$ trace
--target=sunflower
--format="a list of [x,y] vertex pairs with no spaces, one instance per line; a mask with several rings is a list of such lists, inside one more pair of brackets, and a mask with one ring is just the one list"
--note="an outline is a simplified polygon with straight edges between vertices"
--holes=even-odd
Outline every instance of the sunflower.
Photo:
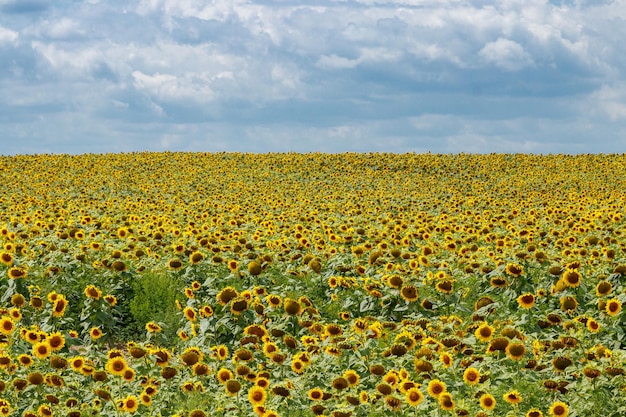
[[610,282],[606,281],[600,281],[596,286],[596,295],[599,297],[607,295],[611,293],[612,291],[612,285]]
[[207,375],[210,373],[210,368],[207,364],[201,363],[195,363],[192,368],[193,373],[198,376]]
[[63,335],[59,332],[55,332],[48,335],[47,340],[53,352],[56,351],[61,350],[65,345],[65,339]]
[[217,301],[218,301],[220,305],[225,306],[234,298],[238,296],[238,294],[236,290],[232,287],[228,286],[224,288],[217,294]]
[[388,277],[386,277],[386,282],[388,286],[394,289],[398,289],[402,286],[404,282],[403,278],[399,275],[392,275]]
[[220,368],[216,374],[217,378],[220,383],[225,384],[226,382],[234,377],[233,372],[226,368]]
[[227,346],[222,344],[216,347],[213,347],[212,350],[214,350],[216,354],[218,359],[223,361],[224,360],[228,358],[229,354],[229,350]]
[[278,346],[273,342],[271,342],[267,341],[269,342],[264,342],[263,347],[263,352],[265,356],[270,357],[276,353],[278,353]]
[[358,385],[360,380],[360,376],[359,375],[356,371],[352,370],[346,370],[343,375],[347,382],[350,387],[354,387]]
[[606,302],[605,310],[608,315],[612,317],[616,316],[621,312],[622,304],[617,298],[612,298]]
[[228,395],[233,396],[237,394],[241,389],[241,383],[235,379],[230,379],[223,385],[225,386],[225,390]]
[[[97,370],[99,371],[95,371],[91,374],[94,380],[99,382],[106,381],[108,378],[107,372],[104,370]],[[80,372],[83,373],[83,371]]]
[[362,334],[366,332],[368,327],[367,320],[362,317],[357,317],[352,323],[352,327],[354,331],[360,334]]
[[526,350],[524,344],[520,343],[511,343],[507,345],[506,349],[506,353],[509,358],[513,360],[520,360],[524,357]]
[[528,309],[532,308],[535,302],[535,296],[531,293],[525,293],[521,295],[517,298],[518,305],[522,308],[527,309]]
[[561,401],[556,401],[550,406],[549,411],[550,415],[554,417],[564,417],[568,416],[569,412],[569,408],[567,404]]
[[92,327],[90,330],[90,336],[92,340],[96,340],[102,337],[103,336],[103,332],[97,327]]
[[477,369],[473,367],[466,368],[463,374],[463,380],[466,384],[471,385],[476,385],[480,380],[480,373]]
[[209,305],[203,305],[199,310],[199,314],[201,318],[208,318],[213,316],[214,312],[213,308]]
[[423,402],[424,398],[424,397],[423,393],[416,387],[415,387],[408,389],[405,394],[405,399],[407,404],[411,406],[416,407]]
[[401,288],[400,293],[401,297],[405,300],[410,302],[414,302],[418,300],[419,293],[416,287],[412,285],[406,285]]
[[197,319],[197,315],[195,309],[194,311],[193,307],[186,307],[183,309],[183,313],[185,317],[188,321],[194,321]]
[[446,280],[439,281],[436,285],[436,290],[441,293],[447,294],[451,294],[454,290],[454,286],[453,281],[452,281],[448,279],[444,279]]
[[145,349],[134,342],[128,342],[127,345],[127,349],[130,354],[133,358],[138,359],[143,357],[148,353]]
[[314,401],[318,401],[322,400],[324,395],[323,391],[319,388],[316,387],[309,390],[307,395],[310,400]]
[[201,253],[197,251],[194,252],[189,255],[189,261],[192,265],[196,265],[198,264],[204,259],[204,255]]
[[181,358],[183,362],[186,366],[192,366],[198,362],[200,358],[198,354],[195,350],[191,349],[187,349],[181,354]]
[[[270,384],[269,375],[265,375],[264,373],[259,374],[261,375],[256,375],[254,379],[254,385],[258,386],[264,389],[268,388]],[[249,377],[255,374],[252,374],[252,373],[247,376]]]
[[249,274],[253,276],[257,276],[261,274],[262,273],[262,269],[261,265],[257,262],[255,261],[251,261],[248,265],[247,267]]
[[402,401],[392,395],[390,395],[385,397],[385,403],[390,409],[394,411],[398,411],[402,405]]
[[172,357],[170,351],[165,348],[158,348],[160,349],[151,350],[150,353],[156,357],[155,361],[156,365],[162,367],[166,367],[169,363]]
[[487,323],[483,323],[475,330],[475,334],[476,338],[483,342],[487,342],[491,339],[495,329]]
[[138,409],[139,403],[137,397],[133,395],[128,395],[123,401],[123,411],[130,413],[134,413]]
[[279,307],[282,303],[282,298],[278,295],[270,294],[265,297],[266,301],[269,306],[275,308]]
[[443,392],[438,398],[438,401],[440,406],[443,410],[450,411],[454,409],[455,407],[455,403],[452,398],[451,394],[447,392]]
[[[125,381],[130,382],[134,380],[136,374],[134,370],[131,368],[127,368],[124,372],[122,376],[122,377]],[[84,367],[83,370],[85,369]]]
[[68,305],[68,303],[64,295],[60,294],[56,294],[56,295],[53,302],[52,313],[53,316],[58,318],[63,316]]
[[429,382],[427,389],[427,393],[432,397],[435,398],[439,398],[439,397],[442,393],[446,392],[447,388],[446,384],[444,382],[437,379],[434,379]]
[[506,273],[514,277],[518,277],[523,274],[524,271],[522,266],[518,264],[510,263],[506,265],[505,270]]
[[339,284],[339,278],[335,276],[330,276],[327,281],[327,285],[332,289],[337,288]]
[[504,394],[503,395],[503,400],[512,405],[514,405],[519,404],[522,400],[523,399],[518,390],[511,390]]
[[586,328],[591,332],[595,333],[599,331],[601,326],[600,325],[597,321],[592,318],[589,318],[586,323]]
[[183,267],[183,263],[178,258],[174,258],[168,261],[168,269],[175,271],[179,270]]
[[256,386],[252,386],[248,391],[247,397],[249,402],[253,406],[261,405],[265,404],[266,398],[267,400],[267,395],[266,390],[260,387]]
[[42,298],[38,296],[31,296],[29,303],[30,306],[37,310],[41,310],[44,306],[44,302]]
[[115,306],[117,303],[117,298],[113,295],[108,294],[103,297],[106,302],[110,304],[108,305]]
[[141,404],[147,407],[150,407],[152,404],[152,397],[145,393],[142,393],[139,398]]
[[12,319],[8,316],[2,316],[0,319],[0,334],[7,336],[11,334],[15,331],[16,327],[15,324]]
[[123,376],[124,372],[128,367],[127,363],[123,357],[118,356],[113,358],[108,359],[105,365],[105,368],[108,373],[112,375]]
[[342,327],[338,325],[333,323],[330,323],[325,326],[325,332],[324,330],[325,335],[333,337],[333,336],[337,336],[342,335],[343,331]]
[[485,410],[490,411],[494,409],[496,405],[496,400],[491,394],[485,393],[480,396],[479,401],[480,407]]
[[590,379],[594,379],[600,377],[601,375],[601,371],[598,370],[593,368],[587,367],[586,366],[583,370],[583,374],[588,378]]
[[12,360],[10,356],[6,354],[2,353],[0,353],[0,368],[10,368],[12,365]]
[[252,359],[253,357],[253,352],[250,350],[246,348],[240,348],[235,351],[234,354],[235,357],[240,360],[246,362]]
[[34,356],[40,359],[44,359],[48,357],[51,353],[52,349],[49,344],[46,340],[45,340],[34,344],[32,348],[33,356]]
[[526,417],[543,417],[543,412],[540,410],[536,408],[530,408],[532,409],[528,410],[525,416]]
[[9,278],[12,279],[17,279],[24,278],[27,274],[25,269],[20,267],[11,267],[7,272]]
[[295,359],[291,361],[291,369],[297,374],[302,374],[306,369],[306,364],[299,360]]
[[554,368],[557,372],[562,371],[564,371],[567,367],[571,366],[573,362],[570,358],[562,356],[557,356],[559,357],[555,357],[552,361],[552,364]]
[[24,306],[26,301],[23,295],[19,293],[17,293],[12,296],[11,297],[10,301],[12,305],[17,307],[20,308]]
[[44,405],[40,405],[37,410],[38,415],[44,417],[50,417],[54,415],[53,412],[52,408],[50,406],[43,404]]
[[23,367],[28,367],[33,364],[33,359],[31,355],[25,354],[21,354],[19,355],[18,355],[17,359],[20,365],[25,366]]
[[248,309],[249,305],[248,306],[248,301],[245,297],[239,296],[231,300],[230,306],[230,310],[232,314],[239,315],[241,314]]
[[[194,382],[192,381],[187,381],[183,383],[180,388],[182,392],[186,393],[190,393],[194,391],[195,389]],[[224,383],[225,384],[227,381],[224,382]]]
[[11,307],[13,308],[9,309],[9,315],[11,319],[15,322],[19,322],[22,318],[23,317],[21,312],[20,308],[16,307]]
[[439,359],[444,368],[449,368],[452,366],[453,362],[453,357],[447,352],[442,352],[439,357]]
[[13,255],[10,253],[6,252],[2,252],[0,255],[0,262],[9,267],[13,265],[14,259]]
[[236,272],[238,269],[238,262],[235,260],[231,260],[227,262],[228,269],[232,272]]
[[573,296],[565,295],[567,296],[562,296],[560,299],[560,307],[562,311],[567,312],[573,311],[577,309],[578,307],[578,303],[577,299]]
[[506,279],[502,277],[492,277],[490,280],[490,285],[495,288],[502,288],[506,287],[508,283]]
[[161,326],[157,323],[153,321],[151,321],[146,323],[145,328],[148,333],[158,333],[162,331],[162,330]]
[[300,304],[296,300],[289,298],[285,298],[284,303],[284,311],[289,315],[293,316],[298,315],[301,311],[302,308]]
[[562,278],[561,278],[568,287],[576,287],[580,286],[581,280],[581,274],[575,269],[566,269],[563,273]]
[[91,285],[91,284],[86,287],[85,288],[84,293],[87,298],[91,298],[97,300],[102,296],[102,291],[94,285]]
[[33,385],[41,385],[44,381],[44,376],[39,372],[32,372],[27,375],[27,379],[30,384]]

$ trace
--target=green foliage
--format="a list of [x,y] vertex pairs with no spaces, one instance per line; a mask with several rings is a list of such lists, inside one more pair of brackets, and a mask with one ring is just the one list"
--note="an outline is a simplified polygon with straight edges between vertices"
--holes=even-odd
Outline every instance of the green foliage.
[[182,286],[177,277],[172,274],[161,273],[145,273],[138,276],[132,283],[133,295],[129,302],[129,308],[134,322],[129,326],[131,335],[134,331],[136,334],[145,332],[145,324],[152,321],[162,324],[164,334],[168,340],[174,339],[179,321],[178,310],[176,306],[176,300]]

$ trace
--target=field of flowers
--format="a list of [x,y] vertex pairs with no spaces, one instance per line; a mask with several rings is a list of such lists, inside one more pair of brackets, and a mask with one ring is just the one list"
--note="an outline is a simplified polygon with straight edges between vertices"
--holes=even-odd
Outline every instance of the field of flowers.
[[99,155],[43,155],[0,157],[0,416],[297,416],[588,416],[626,416],[625,288],[626,264],[626,155],[600,155],[266,154],[132,153]]

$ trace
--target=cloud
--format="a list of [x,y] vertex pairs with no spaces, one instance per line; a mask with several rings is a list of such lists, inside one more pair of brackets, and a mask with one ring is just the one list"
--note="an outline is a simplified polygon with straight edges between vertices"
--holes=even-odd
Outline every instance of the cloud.
[[626,60],[622,45],[626,32],[626,9],[618,2],[545,1],[377,0],[270,1],[266,0],[158,0],[66,2],[0,0],[0,61],[7,64],[0,68],[0,128],[10,145],[4,152],[29,152],[38,147],[54,150],[55,142],[49,132],[58,133],[58,148],[100,152],[138,149],[215,150],[310,150],[469,151],[554,152],[564,149],[577,153],[601,149],[625,149],[619,138],[626,126]]
[[584,111],[597,114],[608,118],[612,122],[617,122],[626,120],[626,83],[623,82],[616,85],[603,85],[596,91],[590,95],[588,102],[582,103],[580,111]]
[[25,34],[32,34],[32,36],[39,38],[44,38],[51,41],[60,41],[75,40],[87,35],[81,27],[79,22],[69,18],[62,18],[57,20],[45,20],[32,27],[30,31],[26,29]]
[[11,44],[15,45],[16,44],[19,37],[19,36],[18,32],[0,26],[0,45],[5,44]]
[[483,58],[485,61],[505,70],[510,71],[517,71],[526,67],[534,66],[534,63],[531,57],[524,49],[521,45],[516,42],[502,38],[498,38],[497,40],[486,44],[479,52],[479,56]]

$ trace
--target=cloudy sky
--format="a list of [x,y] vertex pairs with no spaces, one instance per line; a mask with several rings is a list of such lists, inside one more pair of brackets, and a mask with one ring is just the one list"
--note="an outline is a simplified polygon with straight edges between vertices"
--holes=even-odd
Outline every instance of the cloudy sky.
[[0,154],[49,153],[94,153],[144,151],[346,152],[431,152],[626,153],[626,0],[577,0],[210,0],[0,0]]

